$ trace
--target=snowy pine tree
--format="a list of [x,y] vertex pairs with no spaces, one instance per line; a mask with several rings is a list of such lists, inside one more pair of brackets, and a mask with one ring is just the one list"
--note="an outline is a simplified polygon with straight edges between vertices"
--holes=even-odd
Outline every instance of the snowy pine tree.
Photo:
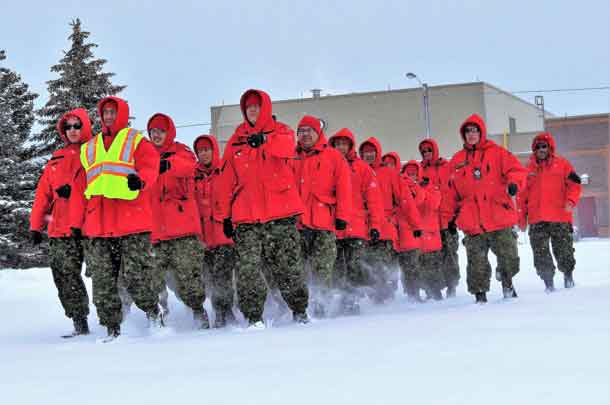
[[41,170],[41,162],[30,158],[31,150],[29,145],[31,129],[35,119],[33,102],[39,96],[30,91],[27,84],[23,83],[20,76],[2,63],[6,58],[5,51],[0,51],[0,137],[1,141],[0,158],[0,267],[25,267],[42,264],[44,257],[39,249],[33,249],[29,242],[29,216],[34,196],[36,184]]
[[39,121],[45,128],[33,138],[38,143],[36,152],[40,155],[47,154],[62,146],[60,138],[57,136],[55,127],[57,122],[64,113],[75,108],[80,107],[87,109],[94,125],[94,134],[100,130],[99,120],[95,120],[97,103],[105,96],[119,94],[126,86],[114,86],[110,80],[114,73],[104,73],[102,69],[107,60],[94,58],[93,49],[99,45],[86,41],[90,33],[81,29],[81,22],[78,18],[71,22],[72,32],[69,38],[71,46],[59,63],[51,67],[51,71],[59,74],[59,78],[47,82],[49,98],[45,106],[37,111]]

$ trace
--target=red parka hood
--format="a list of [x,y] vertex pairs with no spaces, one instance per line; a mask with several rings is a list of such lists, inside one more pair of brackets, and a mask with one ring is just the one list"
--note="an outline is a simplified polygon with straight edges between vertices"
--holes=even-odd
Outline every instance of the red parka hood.
[[382,157],[382,162],[387,158],[394,159],[395,169],[399,174],[400,172],[401,164],[401,160],[399,154],[396,152],[391,152],[384,154]]
[[535,147],[537,143],[542,142],[546,142],[549,146],[551,155],[554,155],[556,148],[556,144],[554,138],[550,132],[541,132],[535,136],[532,142],[531,147],[532,152],[536,151]]
[[[244,121],[243,125],[246,127],[246,133],[257,133],[263,131],[271,131],[275,126],[275,122],[272,113],[272,103],[269,95],[265,92],[261,90],[249,89],[241,95],[240,103],[240,107]],[[256,93],[261,101],[261,103],[259,116],[255,124],[249,123],[246,116],[246,101],[252,93]]]
[[[98,112],[100,119],[102,127],[102,132],[105,134],[109,134],[113,136],[121,130],[128,126],[129,118],[129,107],[126,101],[120,98],[113,96],[109,96],[102,99],[98,104]],[[102,119],[103,115],[102,114],[104,105],[110,101],[114,101],[117,106],[117,115],[115,120],[113,124],[110,128],[106,127]]]
[[[422,141],[421,141],[418,147],[419,152],[420,150],[420,155],[422,155],[422,165],[424,166],[428,166],[438,160],[440,155],[438,146],[437,142],[433,139],[429,138]],[[433,152],[433,155],[431,161],[423,160],[423,154],[421,153],[421,149],[425,146],[428,146],[432,148]]]
[[167,135],[165,139],[164,144],[160,147],[156,147],[158,151],[162,153],[165,152],[174,144],[176,135],[176,129],[173,120],[168,115],[161,113],[156,113],[149,119],[147,125],[147,130],[149,134],[152,128],[151,125],[153,122],[153,120],[160,120],[165,122],[165,126],[167,129]]
[[81,137],[78,144],[84,143],[90,140],[92,136],[92,129],[90,120],[88,114],[86,110],[82,108],[77,108],[66,113],[62,116],[58,122],[56,127],[61,139],[62,139],[66,146],[70,145],[70,142],[68,140],[63,128],[65,122],[69,117],[73,116],[78,118],[82,124]]
[[406,170],[407,167],[412,166],[416,167],[417,171],[417,180],[419,181],[421,174],[422,169],[420,164],[415,160],[411,160],[406,163],[403,166],[401,170],[401,175],[404,177],[408,177]]
[[480,144],[480,147],[484,147],[487,142],[487,131],[485,123],[482,117],[476,114],[473,114],[464,121],[460,127],[460,130],[459,130],[461,138],[464,143],[464,149],[474,149],[473,147],[465,144],[464,130],[465,126],[474,124],[480,128],[480,138],[479,143],[475,147]]
[[355,147],[355,137],[351,131],[347,128],[342,128],[332,136],[329,140],[329,144],[334,147],[334,141],[339,138],[344,138],[348,139],[351,143],[350,148],[346,156],[347,160],[351,161],[357,158]]
[[382,150],[380,142],[374,137],[370,137],[364,141],[359,147],[359,155],[362,159],[362,148],[367,144],[371,145],[375,148],[376,152],[376,157],[374,162],[372,166],[373,168],[377,168],[381,166],[382,152]]
[[[204,134],[197,137],[193,143],[193,148],[197,157],[199,164],[197,169],[207,172],[211,171],[218,167],[220,159],[219,156],[219,149],[217,141],[215,137],[208,134]],[[213,154],[211,165],[209,167],[205,167],[201,162],[198,155],[198,147],[199,143],[206,139],[210,142],[212,146]]]

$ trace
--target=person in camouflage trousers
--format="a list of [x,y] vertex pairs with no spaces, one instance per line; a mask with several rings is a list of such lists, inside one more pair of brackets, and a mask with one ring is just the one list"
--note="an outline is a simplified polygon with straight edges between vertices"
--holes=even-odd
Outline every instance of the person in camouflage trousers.
[[30,229],[34,244],[38,245],[42,240],[42,231],[46,226],[49,239],[49,252],[50,266],[60,302],[67,317],[73,321],[74,331],[66,337],[88,334],[89,330],[87,319],[89,312],[89,300],[86,288],[81,275],[83,260],[83,250],[80,229],[76,230],[74,236],[70,228],[71,200],[83,199],[81,195],[73,191],[75,178],[80,168],[79,157],[80,145],[91,138],[91,127],[87,112],[83,109],[77,109],[67,113],[58,121],[57,132],[66,145],[54,153],[45,167],[37,185],[36,194],[30,218]]
[[441,258],[441,267],[447,289],[446,296],[449,298],[455,297],[457,287],[459,283],[460,277],[458,253],[459,243],[459,237],[456,224],[452,221],[447,224],[447,229],[441,229],[440,234],[442,243]]
[[312,116],[306,115],[299,121],[297,133],[298,141],[297,158],[294,162],[295,179],[299,193],[305,207],[304,213],[300,217],[298,227],[300,231],[302,244],[301,249],[302,257],[311,280],[312,306],[314,316],[323,317],[327,315],[327,309],[330,304],[333,281],[333,274],[337,253],[335,231],[345,231],[352,207],[351,173],[347,162],[341,153],[329,145],[319,119]]
[[235,321],[233,312],[234,292],[234,275],[238,259],[234,241],[224,235],[222,219],[214,218],[213,207],[218,202],[218,189],[217,184],[220,160],[218,144],[216,138],[210,135],[200,135],[194,142],[193,147],[198,157],[198,165],[195,170],[195,195],[198,206],[202,232],[202,238],[206,246],[205,257],[205,270],[206,285],[215,313],[214,326],[218,328]]
[[129,107],[125,101],[116,97],[106,97],[97,105],[102,124],[102,131],[81,147],[80,161],[82,168],[76,182],[78,195],[84,195],[80,206],[70,207],[74,215],[70,222],[75,229],[82,229],[82,233],[89,238],[85,248],[85,260],[93,280],[93,297],[100,323],[107,328],[108,336],[104,341],[112,340],[119,336],[123,314],[118,289],[118,280],[121,275],[126,289],[138,308],[146,313],[152,331],[164,326],[163,317],[158,301],[158,294],[153,287],[154,258],[152,254],[151,235],[153,224],[150,192],[156,181],[160,170],[159,155],[152,144],[137,131],[127,127],[129,119]]
[[576,264],[574,255],[572,222],[573,218],[573,211],[579,201],[581,190],[581,180],[570,163],[564,158],[556,154],[555,140],[550,133],[544,132],[537,135],[532,141],[532,153],[528,167],[527,185],[518,198],[520,210],[520,227],[524,231],[529,221],[529,237],[534,256],[534,265],[538,274],[545,284],[545,291],[549,293],[555,291],[554,280],[555,267],[549,246],[550,241],[559,271],[564,274],[564,288],[570,288],[574,287],[573,272]]
[[195,155],[185,144],[175,141],[176,129],[170,116],[157,112],[148,121],[147,128],[150,139],[160,155],[159,176],[152,189],[153,227],[151,236],[154,250],[156,271],[155,284],[156,290],[161,297],[166,291],[165,278],[168,277],[175,285],[175,292],[178,298],[193,311],[195,327],[204,329],[209,328],[209,317],[203,306],[205,295],[203,272],[204,246],[200,240],[201,230],[199,211],[195,195],[194,172],[198,162]]
[[291,164],[295,156],[294,130],[273,118],[271,100],[268,94],[260,90],[251,89],[245,92],[240,99],[240,107],[244,119],[227,142],[216,185],[218,198],[213,207],[213,219],[222,220],[224,237],[235,238],[238,260],[236,282],[239,307],[251,326],[258,328],[265,327],[262,317],[267,289],[262,267],[266,263],[266,273],[271,275],[268,285],[277,287],[293,313],[293,321],[304,324],[309,321],[307,313],[308,292],[301,260],[300,240],[296,227],[297,217],[303,213],[303,204],[299,196]]

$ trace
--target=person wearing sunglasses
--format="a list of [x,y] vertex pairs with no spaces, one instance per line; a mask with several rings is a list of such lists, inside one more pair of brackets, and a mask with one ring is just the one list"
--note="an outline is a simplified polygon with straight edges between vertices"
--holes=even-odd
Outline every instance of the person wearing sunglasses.
[[195,154],[185,145],[176,141],[176,128],[170,116],[157,112],[148,120],[147,129],[150,140],[159,154],[159,177],[151,188],[153,223],[151,236],[153,245],[155,268],[154,284],[166,315],[167,301],[166,276],[172,282],[168,284],[180,300],[193,311],[194,326],[198,329],[209,329],[209,317],[203,306],[206,297],[204,283],[193,280],[203,280],[204,248],[200,240],[201,228],[198,209],[194,191],[194,173],[197,163]]
[[81,146],[80,161],[83,169],[77,182],[78,192],[85,195],[85,204],[71,221],[74,228],[82,228],[83,235],[88,237],[85,260],[92,277],[93,298],[100,324],[106,327],[108,335],[102,342],[112,341],[120,335],[123,316],[119,288],[120,279],[135,303],[147,316],[149,327],[153,332],[164,326],[158,295],[153,284],[154,266],[151,240],[150,236],[153,226],[151,191],[159,175],[159,155],[152,143],[137,130],[129,127],[129,107],[126,101],[118,97],[110,96],[102,99],[98,104],[98,112],[102,127],[100,132]]
[[516,298],[517,294],[513,282],[513,277],[519,272],[520,264],[517,246],[517,234],[512,229],[518,222],[518,214],[514,200],[520,185],[525,181],[526,170],[512,153],[487,138],[487,132],[484,120],[478,115],[474,114],[466,119],[458,131],[465,146],[452,157],[450,163],[449,212],[456,212],[455,224],[466,234],[463,241],[467,252],[467,277],[468,291],[474,295],[477,303],[487,303],[487,293],[490,289],[491,267],[488,258],[489,249],[495,254],[497,259],[496,277],[501,282],[504,299]]
[[[74,191],[75,178],[81,167],[79,159],[81,145],[91,138],[91,125],[86,109],[78,108],[63,115],[57,125],[57,131],[66,146],[54,152],[45,167],[38,183],[30,218],[30,226],[33,243],[37,245],[41,243],[43,230],[46,226],[49,242],[49,256],[51,270],[60,301],[66,316],[72,320],[75,331],[63,337],[70,337],[89,334],[87,318],[89,311],[89,298],[81,275],[83,260],[83,242],[80,236],[80,229],[73,235],[70,225],[71,201],[84,198]],[[75,206],[80,205],[76,201]]]
[[434,139],[430,138],[422,141],[419,145],[419,150],[422,157],[421,164],[421,183],[430,183],[431,187],[439,191],[441,195],[441,201],[439,211],[440,234],[442,243],[441,260],[441,267],[446,288],[446,298],[455,297],[460,278],[460,274],[458,257],[459,237],[454,219],[455,214],[451,210],[451,205],[447,198],[449,195],[449,162],[440,156],[438,145]]
[[[549,293],[555,290],[554,282],[555,266],[553,259],[554,254],[557,263],[557,267],[564,277],[564,288],[574,288],[573,272],[576,264],[574,255],[573,238],[573,212],[579,200],[581,192],[581,180],[568,160],[557,154],[555,141],[550,132],[542,132],[535,136],[532,143],[532,154],[527,167],[528,171],[526,186],[519,196],[520,218],[520,227],[524,232],[529,223],[529,237],[534,259],[534,265],[538,275],[543,281],[545,285],[545,291]],[[549,241],[551,245],[553,256],[549,247]]]

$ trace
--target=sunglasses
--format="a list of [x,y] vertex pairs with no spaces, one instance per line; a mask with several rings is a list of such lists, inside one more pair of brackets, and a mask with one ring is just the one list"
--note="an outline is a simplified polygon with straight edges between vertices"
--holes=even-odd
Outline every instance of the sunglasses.
[[542,143],[535,145],[535,149],[537,150],[542,149],[548,149],[548,145],[543,143]]
[[466,127],[464,130],[465,135],[466,134],[471,133],[479,133],[480,131],[478,127]]
[[433,149],[431,148],[423,148],[419,151],[423,154],[424,153],[432,153],[433,151]]
[[297,131],[297,135],[303,135],[309,133],[313,131],[313,129],[309,128],[299,128]]
[[69,124],[65,124],[63,127],[64,131],[66,132],[72,129],[78,130],[82,129],[82,123],[76,123],[71,125]]

